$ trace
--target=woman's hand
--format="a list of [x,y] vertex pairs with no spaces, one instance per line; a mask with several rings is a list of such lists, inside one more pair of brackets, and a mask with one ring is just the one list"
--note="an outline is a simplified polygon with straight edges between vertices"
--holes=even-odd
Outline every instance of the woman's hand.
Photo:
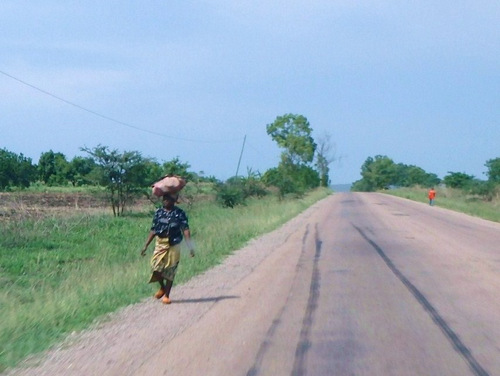
[[155,237],[155,233],[151,230],[149,233],[143,248],[140,253],[142,255],[140,256],[145,256],[147,248],[154,238]]
[[195,257],[195,253],[194,249],[190,249],[190,257]]

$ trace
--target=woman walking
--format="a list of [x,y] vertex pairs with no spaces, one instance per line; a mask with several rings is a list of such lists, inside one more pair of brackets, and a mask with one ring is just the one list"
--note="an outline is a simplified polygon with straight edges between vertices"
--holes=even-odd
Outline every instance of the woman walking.
[[180,244],[184,236],[187,245],[190,251],[190,256],[194,258],[194,250],[191,241],[188,219],[184,211],[175,205],[178,198],[178,194],[165,194],[163,197],[163,207],[158,209],[155,213],[150,231],[140,255],[144,256],[148,247],[152,240],[156,238],[156,243],[151,263],[152,274],[149,283],[158,282],[161,288],[153,295],[157,299],[162,299],[163,304],[171,304],[170,293],[180,259]]

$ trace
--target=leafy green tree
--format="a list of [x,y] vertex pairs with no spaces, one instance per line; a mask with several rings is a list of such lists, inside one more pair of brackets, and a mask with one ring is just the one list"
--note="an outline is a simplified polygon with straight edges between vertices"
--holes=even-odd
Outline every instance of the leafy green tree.
[[24,187],[29,187],[30,184],[36,180],[36,166],[33,165],[31,159],[26,157],[22,154],[17,155],[16,153],[11,152],[6,149],[0,149],[0,189],[4,190],[5,189],[16,186],[26,188]]
[[435,186],[439,184],[440,180],[436,174],[427,173],[426,171],[419,167],[412,165],[407,165],[400,163],[396,167],[396,175],[395,180],[393,184],[397,186],[409,187],[418,185],[428,187]]
[[474,176],[466,174],[467,173],[457,172],[451,172],[449,171],[447,176],[444,177],[443,181],[446,186],[450,188],[466,189],[467,188],[472,184],[474,180]]
[[282,161],[289,161],[293,164],[307,164],[313,161],[316,145],[311,135],[312,130],[306,117],[300,115],[286,114],[278,117],[273,123],[267,125],[267,132],[275,142],[277,142],[278,146],[284,149],[282,156]]
[[361,168],[361,174],[366,183],[366,187],[369,187],[370,191],[381,189],[386,189],[396,181],[397,171],[396,165],[390,157],[378,155],[374,158],[368,157]]
[[281,161],[278,168],[270,170],[263,175],[263,183],[278,187],[281,197],[288,193],[303,194],[306,189],[319,186],[320,179],[318,173],[308,165],[313,161],[315,152],[317,146],[312,137],[312,130],[308,121],[303,115],[286,114],[278,117],[273,123],[267,125],[267,132],[283,151],[281,155]]
[[301,189],[307,190],[315,188],[320,186],[320,182],[321,178],[318,172],[310,166],[306,165],[294,165],[289,167],[293,169],[291,174],[296,177]]
[[267,185],[277,187],[279,191],[280,198],[282,198],[289,194],[295,195],[300,197],[308,190],[319,186],[320,181],[320,177],[318,172],[309,166],[303,165],[296,165],[289,163],[281,163],[278,167],[267,170],[262,177],[262,181]]
[[494,182],[492,183],[496,184],[500,183],[500,157],[488,160],[485,164],[488,170],[487,174],[489,183],[490,182]]
[[434,173],[427,173],[427,177],[425,182],[423,183],[421,183],[421,185],[429,187],[433,187],[438,185],[441,183],[441,179]]
[[76,156],[68,163],[65,174],[66,178],[70,181],[73,186],[80,186],[89,184],[93,181],[90,176],[91,172],[95,169],[97,165],[93,159],[89,157]]
[[272,186],[277,188],[279,193],[279,197],[282,198],[289,194],[293,194],[300,195],[304,193],[300,188],[298,183],[296,179],[293,179],[291,175],[285,169],[282,164],[278,167],[269,169],[263,174],[262,181],[268,186]]
[[[163,169],[160,163],[159,163],[154,159],[150,158],[152,159],[145,159],[144,162],[144,172],[146,177],[150,184],[149,183],[150,187],[154,182],[158,181],[159,178],[167,174],[163,173]],[[147,192],[148,196],[149,196],[150,192]]]
[[51,150],[41,154],[38,164],[39,177],[42,182],[48,185],[65,185],[68,181],[67,173],[68,169],[68,162],[64,154],[60,153],[56,153]]
[[352,184],[351,190],[356,191],[373,191],[387,188],[391,186],[408,187],[418,185],[430,187],[440,184],[440,180],[436,174],[428,173],[421,168],[413,165],[407,165],[402,163],[396,164],[389,157],[378,155],[374,158],[368,157],[361,168],[362,179],[359,180]]
[[358,192],[369,192],[374,190],[372,186],[369,183],[369,182],[362,178],[354,182],[351,187],[351,191]]
[[169,174],[177,175],[189,180],[193,179],[193,174],[187,170],[191,167],[189,163],[181,162],[179,158],[180,157],[176,157],[171,160],[166,162],[162,166],[164,175]]
[[107,189],[114,216],[119,216],[123,215],[125,207],[145,190],[150,185],[147,166],[150,160],[142,157],[140,153],[136,151],[127,151],[120,153],[116,150],[111,150],[106,146],[99,145],[93,149],[85,148],[80,149],[91,156],[98,167],[97,182],[104,185]]

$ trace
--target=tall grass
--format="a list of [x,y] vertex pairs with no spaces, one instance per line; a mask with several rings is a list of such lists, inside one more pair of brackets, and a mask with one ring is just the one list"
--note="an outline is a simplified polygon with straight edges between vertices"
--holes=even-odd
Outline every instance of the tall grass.
[[[148,260],[140,257],[139,252],[148,233],[154,208],[148,207],[125,217],[115,218],[110,215],[74,213],[70,215],[2,222],[0,229],[0,359],[0,371],[17,364],[28,355],[38,353],[57,343],[69,333],[83,329],[100,317],[123,306],[137,302],[152,293],[157,287],[146,284],[149,276]],[[208,201],[200,202],[184,208],[189,216],[192,235],[196,245],[197,257],[193,258],[183,257],[175,283],[183,283],[195,275],[219,263],[229,254],[242,246],[252,238],[275,229],[320,199],[329,195],[329,190],[317,190],[303,198],[280,201],[273,197],[257,200],[250,200],[247,205],[226,210]]]
[[[436,187],[437,194],[434,205],[493,221],[500,222],[500,202],[498,199],[490,201],[486,201],[477,196],[467,194],[461,190],[442,187]],[[385,191],[382,192],[416,201],[428,203],[427,193],[427,189],[416,187],[411,188],[402,188]]]

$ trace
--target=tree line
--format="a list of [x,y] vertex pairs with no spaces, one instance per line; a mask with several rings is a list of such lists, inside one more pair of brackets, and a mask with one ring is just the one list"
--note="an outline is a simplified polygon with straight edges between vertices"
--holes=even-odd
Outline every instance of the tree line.
[[447,175],[441,180],[436,174],[427,172],[421,168],[413,165],[408,165],[401,163],[396,163],[389,157],[382,155],[378,155],[374,157],[368,157],[361,167],[361,179],[353,183],[351,190],[356,191],[373,191],[391,188],[392,187],[410,187],[414,186],[433,187],[443,183],[446,187],[460,189],[468,193],[479,195],[490,201],[497,194],[500,186],[500,158],[494,158],[485,162],[487,180],[482,180],[463,172],[455,172],[449,171]]
[[119,152],[106,146],[99,145],[93,148],[82,147],[81,151],[85,152],[87,156],[77,156],[70,160],[62,153],[50,150],[42,153],[37,164],[22,154],[18,155],[5,149],[0,149],[0,190],[9,191],[27,188],[35,184],[46,186],[69,186],[78,187],[89,186],[105,188],[114,214],[118,216],[122,214],[127,203],[131,202],[134,198],[147,193],[151,184],[167,172],[185,176],[191,179],[213,179],[196,176],[194,172],[189,172],[190,164],[181,162],[178,157],[166,162],[160,163],[151,158],[143,157],[140,152],[134,151]]
[[267,133],[282,151],[279,165],[262,173],[247,170],[248,176],[234,176],[223,183],[212,176],[208,178],[189,170],[191,166],[177,157],[169,161],[161,163],[152,158],[145,157],[138,151],[120,151],[101,145],[92,148],[84,147],[80,149],[86,155],[74,157],[69,161],[63,153],[51,151],[42,152],[37,164],[22,154],[17,154],[5,149],[0,149],[0,190],[5,191],[26,188],[34,184],[49,186],[103,186],[109,194],[109,199],[115,215],[121,215],[127,203],[135,197],[146,192],[152,183],[167,174],[181,175],[188,180],[210,181],[216,184],[219,201],[225,206],[241,205],[248,196],[258,196],[266,193],[268,187],[276,187],[280,197],[290,194],[301,195],[309,189],[330,184],[329,165],[336,159],[330,137],[327,133],[315,141],[312,136],[312,128],[305,115],[285,114],[266,126]]

